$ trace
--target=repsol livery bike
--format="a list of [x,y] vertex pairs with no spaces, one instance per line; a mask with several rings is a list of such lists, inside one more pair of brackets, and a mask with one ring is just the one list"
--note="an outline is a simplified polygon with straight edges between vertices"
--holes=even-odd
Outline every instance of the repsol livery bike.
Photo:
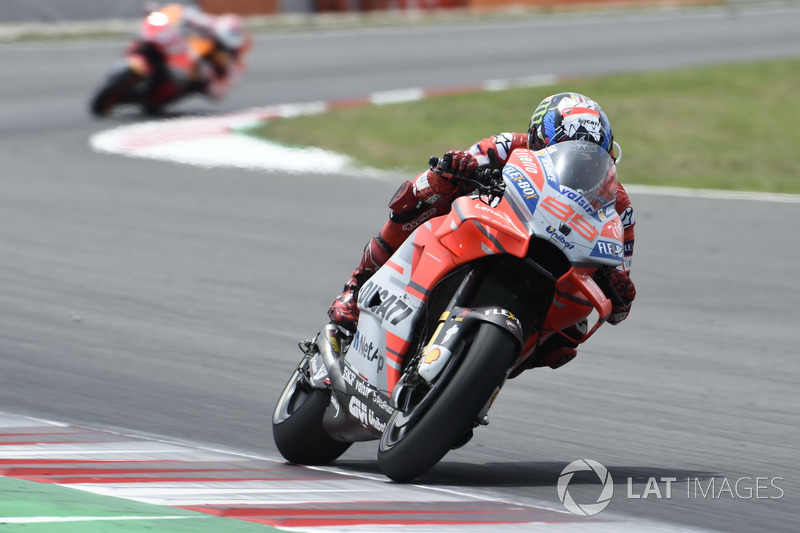
[[98,117],[107,116],[118,106],[126,104],[139,105],[145,114],[158,114],[166,106],[191,95],[201,93],[208,81],[208,67],[201,59],[212,53],[215,45],[212,37],[187,30],[186,11],[187,7],[181,4],[169,4],[149,13],[142,21],[137,35],[128,46],[121,61],[112,69],[106,79],[93,95],[90,102],[90,112]]
[[[617,188],[615,163],[601,147],[585,141],[569,141],[538,151],[516,150],[501,172],[477,171],[469,180],[475,187],[474,194],[457,198],[448,214],[429,220],[415,230],[386,263],[361,288],[357,298],[360,314],[355,334],[349,335],[330,323],[312,340],[300,344],[304,354],[278,401],[273,416],[273,436],[280,452],[288,461],[300,464],[325,464],[338,458],[353,442],[379,439],[378,464],[383,473],[395,481],[409,481],[428,471],[452,449],[466,444],[477,426],[488,424],[487,413],[506,380],[543,356],[543,343],[557,335],[578,343],[585,342],[608,319],[613,304],[624,305],[608,282],[607,272],[623,263],[623,226],[614,206]],[[432,169],[446,170],[447,161],[431,158]]]

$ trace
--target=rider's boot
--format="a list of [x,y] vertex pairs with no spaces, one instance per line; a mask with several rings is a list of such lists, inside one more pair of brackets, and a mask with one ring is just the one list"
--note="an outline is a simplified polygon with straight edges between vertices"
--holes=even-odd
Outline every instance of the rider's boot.
[[[509,376],[509,379],[519,376],[524,370],[547,366],[553,369],[556,369],[568,363],[577,356],[577,349],[578,343],[556,332],[544,342],[521,366],[516,368]],[[571,337],[578,339],[583,337],[588,329],[588,322],[584,320],[564,330],[564,332]]]
[[345,285],[344,290],[334,301],[328,312],[330,321],[351,332],[355,331],[359,313],[357,302],[358,291],[364,282],[379,268],[385,264],[388,259],[420,224],[436,214],[440,214],[440,210],[435,207],[428,209],[426,204],[419,199],[411,181],[406,181],[398,189],[388,205],[392,214],[380,231],[366,246],[360,262]]
[[368,242],[364,249],[361,260],[349,279],[345,284],[343,291],[334,301],[328,311],[328,318],[334,323],[352,333],[355,331],[359,313],[357,305],[358,292],[364,282],[383,266],[395,250],[384,239],[381,232]]

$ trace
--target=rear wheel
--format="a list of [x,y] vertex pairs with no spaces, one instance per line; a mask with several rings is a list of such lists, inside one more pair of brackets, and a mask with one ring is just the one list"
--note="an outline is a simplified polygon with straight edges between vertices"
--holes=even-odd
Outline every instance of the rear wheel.
[[396,411],[389,420],[381,438],[378,453],[378,463],[383,473],[393,480],[403,482],[410,481],[432,468],[451,449],[461,444],[474,426],[481,411],[497,388],[502,383],[509,368],[513,365],[518,353],[518,345],[511,335],[493,324],[485,323],[479,325],[473,341],[459,362],[454,360],[451,364],[459,364],[449,371],[445,369],[439,379],[424,396],[415,401],[405,412]]
[[325,464],[339,458],[353,443],[335,440],[325,432],[322,423],[325,411],[330,403],[331,391],[312,388],[307,378],[305,359],[289,380],[275,408],[273,415],[273,437],[279,451],[284,458],[293,463],[311,465]]
[[90,102],[90,111],[97,116],[107,116],[118,105],[125,102],[127,98],[138,84],[142,81],[142,76],[133,71],[128,68],[124,69],[112,74],[104,85],[99,89]]

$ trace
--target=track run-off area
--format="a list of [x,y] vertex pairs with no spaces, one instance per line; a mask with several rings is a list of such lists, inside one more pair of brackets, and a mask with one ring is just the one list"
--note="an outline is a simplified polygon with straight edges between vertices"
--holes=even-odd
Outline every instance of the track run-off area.
[[398,531],[498,531],[655,532],[688,531],[684,528],[606,514],[593,519],[539,502],[514,502],[495,499],[460,489],[388,483],[379,477],[354,474],[332,468],[316,468],[291,465],[276,459],[92,429],[0,413],[0,488],[4,496],[0,504],[0,523],[5,531],[47,532],[160,531],[165,533],[186,532],[247,532],[270,531],[272,527],[304,531]]

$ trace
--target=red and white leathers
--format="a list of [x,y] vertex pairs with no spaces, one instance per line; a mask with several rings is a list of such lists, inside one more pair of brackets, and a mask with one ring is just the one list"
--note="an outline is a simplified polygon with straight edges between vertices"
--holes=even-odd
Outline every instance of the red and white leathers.
[[[367,243],[361,261],[345,285],[343,293],[336,298],[328,312],[330,320],[353,332],[358,318],[357,298],[358,290],[366,279],[385,263],[392,254],[416,228],[431,218],[449,213],[452,201],[459,196],[470,193],[472,189],[469,185],[458,185],[436,173],[426,170],[419,174],[414,181],[407,181],[402,184],[389,203],[390,212],[389,219],[377,235]],[[477,160],[477,168],[502,169],[515,149],[528,149],[528,133],[501,133],[478,142],[465,151]],[[633,252],[635,216],[627,193],[620,183],[617,191],[616,208],[622,220],[624,229],[624,262],[621,269],[627,274],[630,270]],[[543,355],[533,366],[549,366],[556,369],[576,356],[575,345],[543,347]],[[627,309],[612,314],[608,321],[615,324],[627,318]],[[564,339],[559,334],[552,339]],[[631,283],[630,289],[635,296],[635,291]]]
[[188,31],[208,40],[210,46],[202,50],[200,57],[196,58],[198,63],[197,69],[198,85],[203,93],[216,100],[220,99],[235,85],[241,80],[246,69],[244,57],[251,45],[251,40],[239,17],[230,13],[217,16],[210,15],[193,6],[186,6],[183,17]]

